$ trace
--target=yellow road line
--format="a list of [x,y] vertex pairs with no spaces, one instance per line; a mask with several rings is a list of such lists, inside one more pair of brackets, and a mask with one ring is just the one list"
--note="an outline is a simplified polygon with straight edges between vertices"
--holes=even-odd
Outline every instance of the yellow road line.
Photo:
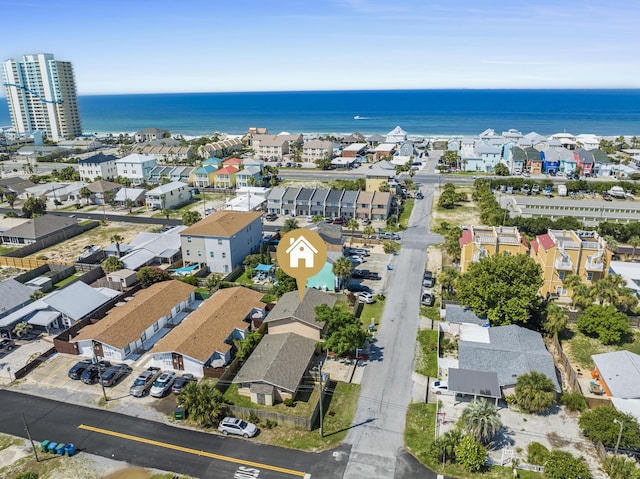
[[77,428],[112,436],[161,447],[187,453],[211,458],[228,462],[265,469],[273,471],[301,477],[305,477],[305,473],[303,472],[255,462],[229,457],[194,449],[171,444],[135,436],[81,424]]

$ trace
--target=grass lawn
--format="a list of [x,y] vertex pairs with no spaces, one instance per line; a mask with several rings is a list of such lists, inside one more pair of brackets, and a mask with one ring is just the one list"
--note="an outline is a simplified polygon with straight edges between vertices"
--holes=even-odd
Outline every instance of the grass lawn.
[[385,300],[378,299],[376,298],[375,302],[371,304],[366,304],[363,306],[362,311],[359,318],[363,327],[364,328],[368,328],[371,323],[372,325],[372,318],[374,318],[374,323],[376,327],[380,324],[381,319],[385,304]]
[[0,255],[4,255],[15,250],[17,248],[10,247],[0,246]]
[[317,402],[319,395],[319,390],[315,386],[311,394],[299,393],[304,396],[304,400],[297,400],[294,407],[289,407],[281,403],[271,406],[259,405],[252,402],[249,397],[243,396],[238,393],[238,384],[232,384],[227,390],[224,395],[225,402],[241,407],[270,411],[291,416],[306,417],[311,416]]
[[251,276],[251,271],[250,269],[246,269],[243,273],[243,274],[238,277],[235,281],[237,283],[252,285],[254,284],[252,279]]
[[571,324],[561,337],[562,347],[574,366],[587,370],[593,369],[594,365],[591,355],[621,350],[626,350],[640,355],[640,333],[634,332],[633,340],[619,345],[604,345],[596,338],[589,337],[578,331],[575,324]]
[[441,319],[440,316],[440,312],[439,307],[435,306],[421,306],[420,308],[420,312],[421,316],[423,316],[434,321],[438,321]]
[[[430,457],[428,452],[434,440],[436,404],[413,403],[409,405],[406,418],[406,425],[404,439],[406,449],[423,464],[438,473],[451,477],[466,478],[513,479],[513,470],[509,467],[499,467],[495,466],[478,473],[471,473],[454,464],[443,467],[441,462]],[[543,475],[531,471],[518,470],[518,477],[526,479],[543,479]]]
[[438,369],[437,362],[438,358],[437,353],[438,330],[419,330],[417,338],[420,348],[416,364],[416,372],[428,377],[437,377]]
[[75,280],[79,277],[79,274],[74,274],[55,284],[54,287],[55,289],[59,289],[63,287],[71,282]]
[[360,392],[360,385],[340,382],[330,382],[329,391],[333,390],[333,395],[324,417],[324,436],[320,437],[319,429],[311,431],[294,430],[278,426],[270,430],[262,430],[258,436],[259,441],[277,446],[314,452],[332,448],[340,444],[345,438],[352,423]]
[[415,199],[409,198],[404,201],[403,206],[403,211],[400,216],[399,220],[399,224],[406,229],[408,226],[410,217],[415,204]]

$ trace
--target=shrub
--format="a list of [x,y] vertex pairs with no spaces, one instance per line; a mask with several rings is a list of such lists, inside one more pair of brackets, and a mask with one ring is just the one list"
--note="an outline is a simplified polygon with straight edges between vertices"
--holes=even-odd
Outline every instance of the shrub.
[[198,286],[198,280],[195,276],[191,275],[188,275],[183,277],[179,277],[178,279],[183,282],[189,284],[193,286]]
[[613,423],[614,419],[624,423],[620,444],[621,447],[640,447],[640,427],[634,417],[607,406],[602,406],[582,413],[578,422],[579,426],[587,437],[592,440],[598,440],[608,447],[612,447],[616,444],[620,428],[619,423]]
[[540,465],[544,465],[548,458],[549,454],[549,450],[543,445],[537,442],[533,442],[528,445],[527,450],[527,461],[529,464]]
[[583,411],[586,409],[587,405],[586,401],[583,395],[578,391],[572,392],[562,392],[560,399],[560,403],[565,406],[572,411]]
[[255,425],[259,425],[260,423],[260,419],[253,411],[249,413],[248,421],[255,424]]
[[39,478],[39,474],[35,472],[25,472],[15,476],[15,479],[37,479]]
[[615,344],[620,342],[623,337],[631,332],[626,315],[616,310],[615,306],[592,305],[587,308],[584,313],[577,319],[577,326],[580,331],[589,336],[598,337],[603,344]]
[[294,407],[295,405],[295,404],[292,398],[286,398],[283,400],[283,404],[288,407]]
[[486,450],[480,442],[470,436],[464,436],[458,445],[455,446],[456,463],[460,464],[465,469],[470,472],[478,472],[483,467],[486,457]]
[[272,429],[278,425],[277,422],[267,419],[264,423],[264,428],[267,429]]
[[591,473],[583,457],[577,458],[570,453],[563,451],[557,450],[550,453],[548,459],[544,465],[545,469],[544,473],[546,478],[553,479],[591,479]]

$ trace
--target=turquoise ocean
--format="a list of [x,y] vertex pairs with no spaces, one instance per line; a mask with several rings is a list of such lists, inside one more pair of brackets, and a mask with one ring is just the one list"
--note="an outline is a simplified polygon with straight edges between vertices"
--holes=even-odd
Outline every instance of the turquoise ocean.
[[[499,133],[513,127],[524,133],[535,131],[544,136],[563,131],[574,134],[589,133],[600,135],[640,135],[640,89],[628,90],[413,90],[202,93],[103,95],[80,96],[78,100],[83,129],[86,133],[131,132],[148,127],[156,127],[187,135],[209,135],[216,131],[232,134],[243,134],[251,127],[264,127],[274,134],[284,131],[299,133],[349,133],[358,131],[364,134],[385,133],[400,125],[409,135],[429,137],[443,135],[474,135],[490,127]],[[0,126],[11,124],[6,99],[0,97]]]

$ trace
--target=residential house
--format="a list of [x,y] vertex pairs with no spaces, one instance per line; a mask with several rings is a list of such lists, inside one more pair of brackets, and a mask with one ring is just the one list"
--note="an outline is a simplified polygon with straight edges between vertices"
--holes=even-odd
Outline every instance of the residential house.
[[252,139],[252,143],[251,145],[257,156],[272,160],[282,160],[285,155],[289,154],[292,150],[292,146],[301,145],[303,140],[302,135],[293,135],[284,134],[280,135],[255,135]]
[[311,199],[316,189],[301,188],[298,194],[295,199],[295,216],[307,216],[311,214]]
[[601,386],[604,393],[617,410],[633,416],[636,420],[640,420],[640,355],[625,350],[591,355],[595,367],[592,374],[598,382],[597,387]]
[[532,174],[541,174],[543,171],[543,157],[542,152],[531,146],[524,148],[524,149],[527,160],[527,164],[526,169]]
[[325,304],[331,308],[335,305],[336,299],[334,295],[311,288],[305,290],[304,298],[301,302],[298,291],[289,292],[284,294],[276,304],[264,321],[268,328],[269,336],[272,336],[283,333],[293,333],[316,341],[320,341],[325,330],[326,324],[320,321],[316,321],[316,316],[315,307]]
[[310,200],[311,207],[310,216],[325,216],[325,208],[326,200],[331,190],[325,189],[315,189],[313,194]]
[[216,170],[217,172],[217,167],[213,165],[205,165],[201,167],[194,170],[192,176],[192,182],[195,187],[202,188],[208,187],[213,185],[214,179],[214,174]]
[[214,169],[220,169],[223,165],[222,166],[223,161],[222,158],[214,157],[210,157],[202,162],[203,166],[212,166],[216,168]]
[[147,190],[140,188],[130,188],[124,187],[118,190],[114,199],[114,204],[123,207],[129,207],[130,202],[132,207],[137,207],[144,206],[146,197]]
[[115,287],[116,284],[119,291],[124,291],[125,289],[130,287],[134,285],[137,281],[137,274],[135,271],[127,269],[122,269],[106,273],[106,278],[109,283],[109,287]]
[[130,301],[111,309],[106,316],[96,323],[86,326],[71,340],[77,344],[79,354],[86,357],[95,357],[112,361],[123,361],[131,355],[149,350],[164,332],[160,331],[169,325],[177,323],[186,315],[193,306],[196,287],[180,281],[172,280],[153,284],[147,288],[139,290]]
[[366,143],[360,142],[362,143],[356,143],[350,144],[342,149],[342,157],[347,158],[356,158],[364,156],[366,153],[368,148]]
[[400,144],[407,140],[407,134],[400,126],[396,126],[394,129],[387,133],[385,139],[385,143],[392,144]]
[[173,167],[164,165],[158,165],[151,170],[149,174],[149,180],[148,180],[150,184],[155,184],[170,182],[169,175]]
[[385,158],[391,158],[395,152],[396,147],[396,143],[382,143],[376,147],[373,151],[375,160],[381,160]]
[[543,161],[543,172],[549,173],[568,172],[573,172],[576,166],[574,157],[572,152],[563,148],[549,148],[541,152],[541,157]]
[[501,253],[505,253],[513,255],[522,254],[528,255],[529,250],[528,245],[525,239],[520,233],[516,227],[511,227],[501,226],[497,227],[487,226],[471,226],[469,229],[463,230],[459,241],[461,249],[461,256],[460,265],[462,273],[467,272],[471,264],[479,261],[484,258],[490,257]]
[[638,268],[638,264],[634,262],[612,261],[609,264],[609,274],[615,274],[620,276],[626,281],[626,287],[628,287],[639,300],[640,298],[640,268]]
[[583,148],[586,150],[591,150],[599,148],[601,137],[593,134],[580,134],[575,137],[577,143],[579,147]]
[[210,368],[219,368],[228,364],[233,358],[234,341],[246,339],[248,333],[252,330],[254,321],[261,322],[266,313],[266,304],[260,301],[263,294],[244,287],[219,289],[197,309],[191,313],[165,336],[157,342],[150,352],[153,356],[153,365],[165,370],[173,370],[180,373],[190,373],[199,377],[206,376],[206,371]]
[[350,145],[356,143],[362,143],[366,141],[366,138],[359,132],[354,132],[354,133],[346,136],[341,139],[341,144],[346,145]]
[[[124,255],[120,258],[126,269],[137,270],[144,266],[167,264],[165,265],[170,265],[178,261],[181,256],[181,247],[180,232],[187,228],[184,226],[178,226],[166,232],[162,233],[141,232],[134,237],[129,244],[119,244],[120,253]],[[105,253],[109,256],[118,256],[116,244],[112,244],[104,249]]]
[[0,196],[5,195],[9,193],[13,193],[17,197],[23,198],[27,198],[26,193],[26,189],[36,186],[36,183],[29,180],[18,177],[9,177],[0,179]]
[[165,138],[170,138],[170,131],[156,128],[146,128],[139,131],[134,134],[135,141],[139,143],[152,141],[153,140],[161,140]]
[[87,187],[91,193],[91,196],[89,200],[92,204],[100,205],[104,205],[114,201],[117,193],[123,186],[121,184],[103,180],[98,180],[87,185]]
[[524,149],[517,146],[513,146],[513,147],[505,149],[505,157],[504,162],[509,170],[510,174],[515,175],[521,174],[525,169],[527,157]]
[[95,311],[103,306],[112,299],[118,296],[119,292],[106,288],[94,288],[80,281],[76,281],[45,296],[41,300],[50,307],[58,311],[62,314],[62,321],[65,327],[71,327],[79,321],[88,317]]
[[13,279],[7,279],[0,282],[0,298],[2,298],[0,305],[0,319],[10,314],[26,305],[31,301],[30,297],[34,290]]
[[595,165],[593,154],[589,151],[582,148],[579,148],[575,150],[574,149],[573,154],[576,161],[576,171],[578,171],[580,175],[591,176]]
[[234,157],[224,160],[223,161],[223,167],[226,166],[233,166],[239,169],[243,168],[243,160],[239,158],[235,157]]
[[389,216],[391,206],[392,202],[392,196],[389,192],[385,192],[375,191],[373,195],[372,203],[371,218],[375,220],[386,220]]
[[340,201],[340,214],[343,218],[348,219],[355,218],[356,212],[356,208],[357,198],[360,191],[345,190],[343,195]]
[[192,176],[192,174],[195,169],[194,167],[186,166],[175,166],[170,170],[169,177],[170,181],[177,181],[185,183],[190,183]]
[[287,190],[287,188],[274,187],[268,194],[267,197],[267,210],[269,213],[282,214],[283,202],[283,198]]
[[79,192],[88,184],[82,181],[76,181],[59,187],[55,187],[50,191],[45,194],[46,199],[51,202],[60,201],[68,201],[79,202],[84,199],[85,203],[90,198],[83,198]]
[[561,387],[558,381],[553,358],[546,348],[540,333],[515,325],[485,328],[475,326],[480,330],[486,330],[486,340],[479,335],[471,340],[463,340],[462,335],[458,343],[458,369],[488,372],[492,372],[497,374],[499,385],[504,396],[512,395],[519,376],[535,371],[543,374],[551,380],[557,393],[561,393]]
[[607,174],[611,174],[613,164],[610,159],[608,155],[599,149],[594,149],[590,151],[593,156],[594,160],[594,165],[593,169],[592,174],[597,174],[599,175],[604,174],[607,170]]
[[570,292],[563,287],[563,282],[569,274],[577,274],[585,284],[590,285],[608,275],[612,253],[607,247],[607,242],[594,231],[550,230],[545,234],[537,236],[531,243],[530,256],[541,266],[543,274],[543,284],[540,289],[540,295],[553,294],[559,296],[567,296]]
[[157,187],[146,192],[146,207],[148,211],[162,209],[172,209],[185,203],[192,199],[191,189],[186,183],[178,182],[171,182]]
[[151,171],[156,165],[156,160],[153,158],[134,153],[120,159],[116,160],[117,177],[118,176],[129,179],[132,185],[139,185],[149,181]]
[[374,192],[372,191],[360,191],[357,198],[356,209],[356,218],[360,219],[371,218],[371,208]]
[[106,180],[113,180],[117,175],[116,161],[118,158],[113,155],[107,155],[99,153],[90,157],[78,160],[78,166],[80,178],[86,181],[91,182],[95,181],[99,178]]
[[332,159],[331,162],[332,168],[337,169],[349,169],[357,165],[357,160],[354,158],[343,157],[339,156]]
[[240,169],[230,165],[221,168],[213,173],[214,181],[213,187],[218,188],[230,189],[235,187],[236,181],[236,175]]
[[190,226],[180,233],[181,241],[182,257],[186,267],[191,264],[205,263],[212,272],[228,274],[236,268],[242,265],[242,261],[249,254],[255,253],[259,249],[262,239],[262,213],[253,211],[246,212],[219,210]]
[[295,215],[296,199],[299,194],[301,189],[297,188],[287,188],[287,189],[282,199],[282,206],[281,215]]
[[317,161],[324,158],[333,158],[333,142],[316,139],[314,140],[309,140],[304,142],[302,149],[302,155],[301,157],[302,161],[311,162],[315,163]]
[[311,339],[292,333],[273,335],[269,334],[264,337],[244,364],[232,382],[238,385],[238,394],[250,397],[252,402],[262,405],[273,405],[286,399],[296,399],[297,395],[305,383],[305,377],[309,377],[308,372],[315,353],[315,341]]
[[52,237],[59,237],[60,241],[76,235],[78,231],[77,219],[49,214],[45,214],[31,218],[28,221],[0,233],[0,237],[2,244],[10,246],[22,246],[34,243]]
[[245,166],[244,168],[236,173],[236,188],[242,188],[257,185],[261,185],[263,180],[262,175],[262,171],[260,167],[256,166]]
[[373,149],[377,146],[385,141],[385,137],[382,137],[384,136],[378,134],[374,134],[366,138],[366,140],[368,148]]
[[369,166],[369,168],[365,170],[366,190],[372,192],[380,190],[380,186],[384,183],[389,184],[390,181],[395,180],[396,174],[395,166],[389,162],[383,160]]
[[557,133],[550,136],[550,140],[554,140],[560,143],[561,147],[571,150],[575,149],[577,146],[576,136],[566,132],[561,133]]
[[326,217],[337,218],[341,216],[341,212],[340,209],[342,196],[344,195],[344,190],[338,190],[332,189],[327,196],[325,204],[325,213]]

